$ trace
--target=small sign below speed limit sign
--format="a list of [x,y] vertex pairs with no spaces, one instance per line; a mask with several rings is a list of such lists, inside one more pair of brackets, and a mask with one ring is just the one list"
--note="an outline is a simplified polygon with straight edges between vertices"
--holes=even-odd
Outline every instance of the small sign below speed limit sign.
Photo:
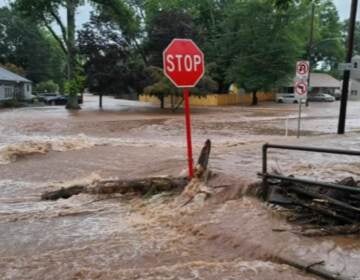
[[295,82],[295,97],[299,99],[306,99],[307,97],[308,90],[308,86],[306,81],[305,81],[300,80]]

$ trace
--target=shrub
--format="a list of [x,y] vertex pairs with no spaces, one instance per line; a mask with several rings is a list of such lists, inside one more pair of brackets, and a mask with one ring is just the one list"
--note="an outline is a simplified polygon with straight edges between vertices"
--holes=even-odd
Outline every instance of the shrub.
[[35,90],[37,92],[58,92],[59,90],[59,85],[54,82],[55,81],[49,80],[47,81],[41,82],[36,85]]

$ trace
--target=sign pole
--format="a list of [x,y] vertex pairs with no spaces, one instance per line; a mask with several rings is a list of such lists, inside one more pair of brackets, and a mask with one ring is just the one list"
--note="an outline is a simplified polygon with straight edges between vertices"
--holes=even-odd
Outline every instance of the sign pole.
[[188,161],[189,179],[193,178],[193,165],[192,150],[192,146],[191,127],[190,108],[189,95],[189,89],[184,87],[183,91],[185,107],[185,118],[186,128],[187,148]]
[[[295,94],[295,97],[298,99],[299,105],[298,128],[297,133],[297,138],[300,138],[301,132],[301,122],[302,104],[302,100],[305,100],[306,104],[308,100],[309,87],[310,73],[310,61],[298,61],[296,64],[296,77],[294,90]],[[307,103],[306,106],[308,106]]]
[[300,138],[301,125],[301,121],[302,105],[302,99],[299,99],[299,112],[298,123],[297,138]]

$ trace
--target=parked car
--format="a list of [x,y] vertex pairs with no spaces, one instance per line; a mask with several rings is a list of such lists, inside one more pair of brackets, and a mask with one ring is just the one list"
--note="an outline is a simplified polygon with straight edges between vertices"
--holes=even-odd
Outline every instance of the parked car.
[[[298,100],[295,96],[295,94],[289,93],[280,93],[276,95],[276,102],[279,103],[291,103],[295,104],[299,102],[299,98]],[[302,103],[305,103],[305,99],[302,99]]]
[[38,95],[38,100],[41,102],[43,102],[48,105],[66,105],[67,103],[67,97],[60,95],[56,93],[41,93],[39,94]]
[[309,101],[314,102],[333,102],[335,101],[335,97],[332,96],[328,94],[323,93],[319,93],[319,94],[309,96],[308,99]]
[[[66,105],[67,103],[68,97],[65,95],[61,95],[57,93],[39,93],[37,96],[38,100],[41,102],[43,102],[48,105]],[[82,95],[79,94],[78,97],[78,103],[82,105],[83,101]]]
[[336,90],[332,93],[327,93],[330,95],[334,97],[336,101],[337,100],[340,100],[341,99],[341,95],[342,95],[340,90]]

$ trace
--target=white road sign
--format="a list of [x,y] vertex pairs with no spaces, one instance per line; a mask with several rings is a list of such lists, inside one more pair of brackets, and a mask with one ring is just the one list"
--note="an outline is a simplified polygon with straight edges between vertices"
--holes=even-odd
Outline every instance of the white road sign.
[[304,78],[307,79],[309,75],[310,67],[309,61],[298,61],[296,65],[296,76],[300,78]]
[[354,63],[340,63],[338,67],[339,70],[342,71],[350,71],[357,70],[359,69],[352,64]]
[[295,93],[295,97],[299,99],[306,99],[307,97],[308,90],[308,86],[307,81],[301,80],[299,80],[295,82],[295,86],[294,89]]

